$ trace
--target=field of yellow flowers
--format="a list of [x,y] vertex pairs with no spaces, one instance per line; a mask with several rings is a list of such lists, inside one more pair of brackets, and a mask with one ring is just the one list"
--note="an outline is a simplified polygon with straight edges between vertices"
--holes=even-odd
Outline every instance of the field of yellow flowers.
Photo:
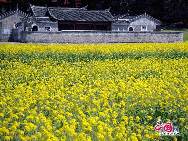
[[[0,140],[12,141],[47,141],[45,140],[54,141],[91,141],[125,141],[180,140],[188,141],[188,43],[178,43],[176,44],[98,44],[73,45],[69,44],[65,45],[49,44],[0,44]],[[165,122],[172,122],[179,128],[180,136],[161,136],[153,129],[159,119]]]

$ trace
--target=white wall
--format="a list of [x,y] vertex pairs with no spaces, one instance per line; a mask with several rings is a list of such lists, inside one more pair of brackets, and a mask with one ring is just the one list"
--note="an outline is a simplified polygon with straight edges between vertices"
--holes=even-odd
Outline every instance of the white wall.
[[157,25],[154,21],[150,20],[147,18],[140,18],[136,20],[135,21],[130,23],[129,27],[133,27],[134,29],[134,31],[141,31],[141,26],[143,25],[147,26],[147,31],[152,31],[156,30],[156,25]]

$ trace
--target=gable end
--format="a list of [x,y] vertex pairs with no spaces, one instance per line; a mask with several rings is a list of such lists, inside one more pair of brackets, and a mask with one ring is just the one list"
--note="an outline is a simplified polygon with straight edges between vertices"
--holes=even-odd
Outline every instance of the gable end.
[[154,22],[158,25],[161,25],[161,21],[158,20],[145,13],[145,14],[140,15],[135,17],[136,18],[131,19],[130,22],[133,22],[141,18],[145,18]]

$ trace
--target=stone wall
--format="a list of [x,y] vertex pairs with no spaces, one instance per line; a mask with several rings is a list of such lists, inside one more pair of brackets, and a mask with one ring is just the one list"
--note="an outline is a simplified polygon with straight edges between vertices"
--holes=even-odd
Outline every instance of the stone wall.
[[151,42],[157,42],[162,43],[162,42],[166,43],[175,42],[183,42],[183,33],[181,32],[114,32],[116,31],[110,32],[105,32],[99,31],[101,32],[89,31],[76,31],[78,32],[72,31],[64,31],[60,32],[22,32],[21,37],[21,42],[32,42],[37,43],[35,42],[48,43],[132,43]]
[[0,33],[0,42],[17,42],[21,41],[22,37],[22,35],[21,35],[19,30],[17,29],[11,29],[9,34],[4,34]]

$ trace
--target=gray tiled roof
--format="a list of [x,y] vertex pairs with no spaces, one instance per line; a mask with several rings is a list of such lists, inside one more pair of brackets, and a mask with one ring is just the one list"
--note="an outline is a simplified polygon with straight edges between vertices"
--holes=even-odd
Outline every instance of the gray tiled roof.
[[17,13],[18,15],[24,18],[25,17],[27,17],[31,15],[27,14],[24,12],[17,9],[18,10],[10,11],[6,12],[0,15],[0,20],[1,20],[8,17]]
[[45,17],[48,9],[46,8],[48,7],[35,6],[31,6],[32,11],[34,15],[34,16],[39,17]]
[[100,11],[91,11],[84,9],[67,8],[54,8],[50,7],[52,8],[48,8],[48,10],[51,16],[56,19],[58,20],[69,21],[96,21],[94,22],[101,21],[113,21],[113,17],[109,11],[104,11],[106,10]]

